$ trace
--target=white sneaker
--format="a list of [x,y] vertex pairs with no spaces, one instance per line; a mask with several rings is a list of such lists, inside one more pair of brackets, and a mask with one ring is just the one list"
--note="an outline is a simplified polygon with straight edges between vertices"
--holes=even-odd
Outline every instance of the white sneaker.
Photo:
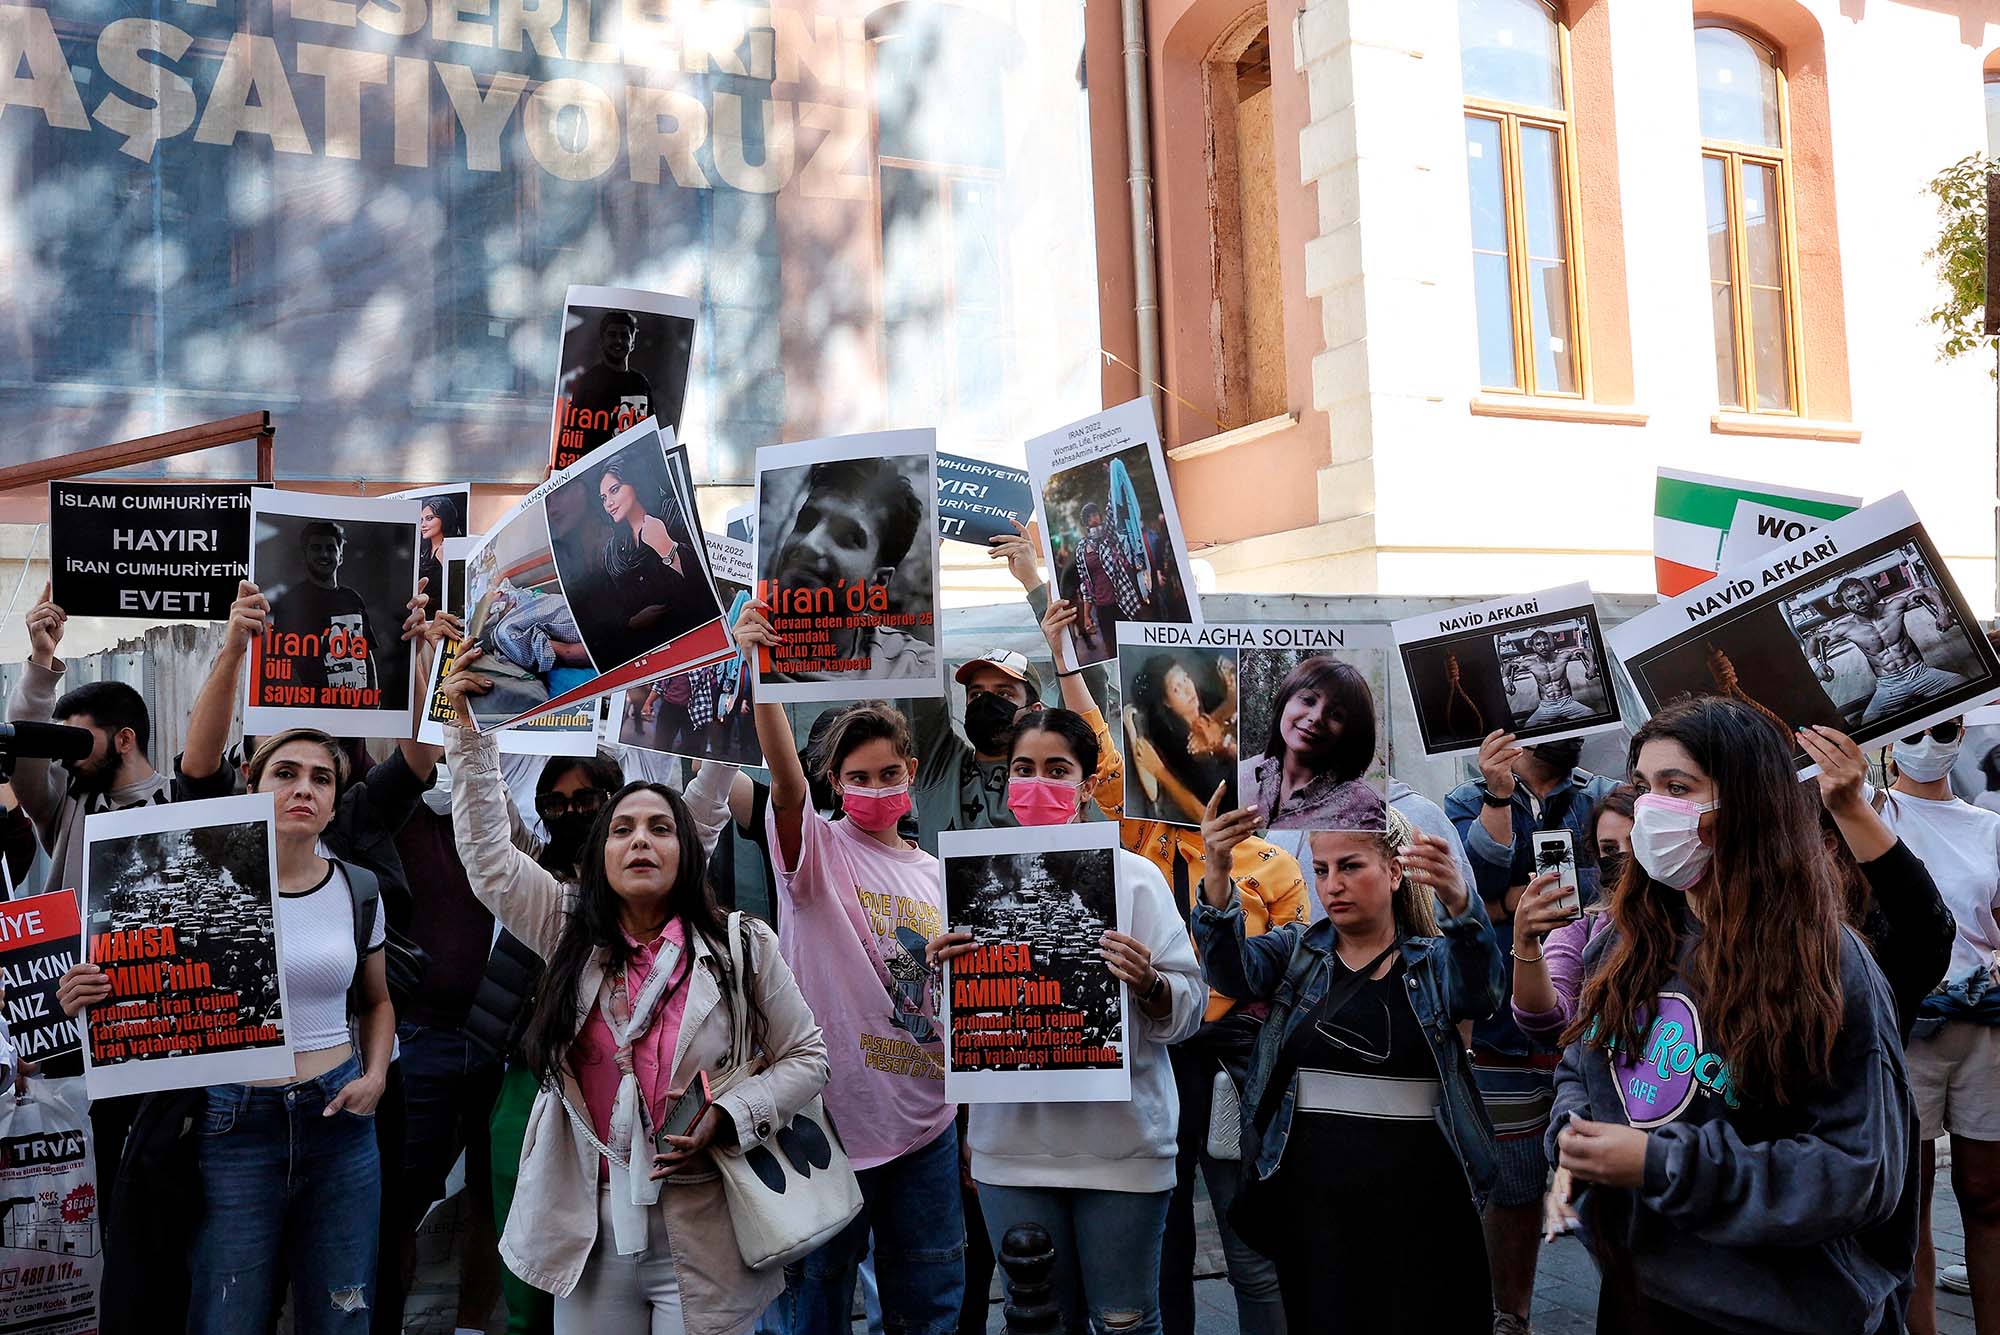
[[1961,1264],[1944,1266],[1938,1273],[1937,1285],[1940,1289],[1957,1294],[1971,1294],[1968,1266]]

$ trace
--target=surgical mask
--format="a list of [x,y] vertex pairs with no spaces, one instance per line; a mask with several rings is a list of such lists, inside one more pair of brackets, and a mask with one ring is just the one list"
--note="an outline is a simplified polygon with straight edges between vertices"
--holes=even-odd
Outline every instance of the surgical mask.
[[1022,826],[1048,826],[1065,824],[1074,820],[1078,812],[1080,797],[1078,785],[1071,781],[1043,777],[1015,776],[1010,779],[1007,794],[1007,806]]
[[1649,793],[1638,797],[1634,804],[1634,825],[1631,836],[1632,855],[1651,878],[1678,891],[1684,891],[1700,880],[1713,856],[1713,850],[1701,842],[1699,830],[1701,816],[1718,808],[1719,802],[1699,804],[1684,799]]
[[1950,742],[1939,742],[1927,731],[1914,744],[1901,740],[1894,742],[1892,754],[1899,772],[1920,783],[1929,783],[1945,778],[1951,771],[1963,745],[1963,735]]
[[425,806],[436,814],[443,816],[451,813],[452,774],[447,764],[440,762],[435,766],[435,783],[421,795]]
[[977,753],[985,755],[998,755],[1004,752],[1020,706],[1004,696],[984,691],[968,699],[965,714],[966,735]]
[[841,790],[844,812],[862,830],[877,833],[891,829],[912,809],[908,783],[877,788],[867,788],[844,784]]

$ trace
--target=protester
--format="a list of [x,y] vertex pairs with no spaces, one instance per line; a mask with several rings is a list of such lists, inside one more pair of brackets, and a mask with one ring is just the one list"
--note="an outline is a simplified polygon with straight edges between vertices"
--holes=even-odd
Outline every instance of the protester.
[[[1496,951],[1504,951],[1512,938],[1514,913],[1536,871],[1532,839],[1537,830],[1567,829],[1578,846],[1586,844],[1588,813],[1616,781],[1577,768],[1582,742],[1576,739],[1530,746],[1518,746],[1512,734],[1497,730],[1484,738],[1476,758],[1481,778],[1455,788],[1443,804],[1459,834],[1475,872],[1475,891],[1485,904]],[[1475,1076],[1499,1139],[1501,1168],[1483,1222],[1494,1285],[1495,1335],[1525,1335],[1543,1230],[1543,1202],[1550,1166],[1542,1148],[1553,1091],[1554,1049],[1532,1042],[1514,1023],[1510,1008],[1502,1007],[1491,1019],[1474,1027],[1472,1041]],[[1596,868],[1578,865],[1580,902],[1595,903],[1598,880]],[[1512,956],[1507,957],[1507,993],[1512,994]]]
[[[1232,1214],[1238,1228],[1276,1261],[1290,1331],[1486,1332],[1493,1324],[1477,1210],[1498,1171],[1493,1136],[1454,1025],[1488,1015],[1502,1000],[1500,960],[1446,842],[1417,832],[1392,813],[1386,833],[1314,833],[1311,838],[1317,892],[1329,917],[1308,927],[1293,923],[1251,938],[1228,868],[1235,847],[1257,824],[1255,809],[1222,812],[1218,792],[1205,813],[1206,874],[1192,924],[1210,984],[1241,1001],[1270,1002],[1242,1105],[1242,1151],[1249,1178]],[[1407,1267],[1417,1239],[1438,1273],[1412,1277]]]
[[1912,1326],[1920,1332],[1935,1329],[1935,1261],[1930,1226],[1930,1197],[1935,1175],[1935,1138],[1949,1133],[1953,1187],[1964,1222],[1966,1266],[1976,1321],[1982,1329],[2000,1330],[2000,1026],[2000,924],[2000,815],[1954,797],[1948,779],[1964,740],[1961,720],[1953,719],[1896,741],[1892,748],[1897,778],[1882,800],[1881,816],[1930,872],[1956,923],[1956,936],[1941,984],[1922,1004],[1920,1018],[1906,1054],[1909,1082],[1919,1113],[1924,1193]]
[[1549,1147],[1581,1188],[1578,1210],[1601,1272],[1598,1329],[1676,1335],[1720,1330],[1889,1331],[1901,1328],[1898,1290],[1911,1273],[1917,1195],[1905,1192],[1912,1108],[1888,985],[1857,935],[1842,926],[1836,888],[1785,738],[1750,706],[1711,696],[1665,707],[1635,734],[1633,857],[1601,931],[1583,953],[1586,980],[1559,1071]]
[[1572,919],[1562,903],[1568,896],[1554,871],[1533,878],[1517,905],[1512,924],[1512,1012],[1516,1025],[1533,1041],[1554,1044],[1572,1021],[1581,987],[1581,958],[1584,946],[1608,921],[1608,898],[1628,862],[1636,789],[1623,783],[1605,793],[1589,813],[1584,848],[1592,852],[1600,875],[1600,897]]
[[[938,861],[898,833],[919,768],[906,720],[885,702],[861,702],[838,712],[816,756],[846,815],[831,821],[814,809],[783,708],[762,699],[754,706],[759,742],[772,777],[767,826],[780,893],[780,940],[808,1001],[825,1026],[831,1075],[825,1099],[860,1183],[865,1209],[847,1229],[786,1271],[785,1323],[790,1335],[846,1335],[858,1269],[871,1238],[884,1327],[888,1335],[945,1335],[957,1327],[963,1295],[964,1228],[954,1110],[943,1099],[943,1056],[935,973],[924,960],[924,946],[944,925]],[[748,603],[734,630],[745,653],[775,641],[764,602]]]
[[[989,1240],[996,1252],[1010,1227],[1031,1222],[1046,1228],[1055,1246],[1054,1289],[1066,1332],[1117,1331],[1124,1335],[1158,1335],[1160,1326],[1160,1260],[1166,1211],[1175,1183],[1177,1095],[1168,1046],[1191,1036],[1200,1025],[1207,988],[1165,880],[1148,860],[1120,849],[1116,876],[1131,897],[1130,933],[1107,929],[1097,945],[1109,972],[1129,989],[1135,1016],[1129,1035],[1130,1099],[1122,1103],[980,1103],[970,1110],[971,1167]],[[1009,756],[1009,805],[1024,826],[1074,823],[1098,774],[1103,722],[1064,708],[1031,713],[1014,727]],[[940,965],[976,948],[971,932],[951,931],[931,939],[928,957]]]
[[0,869],[6,873],[5,897],[11,899],[28,894],[27,882],[34,868],[38,839],[34,823],[13,797],[10,786],[0,781]]
[[[711,1154],[744,1154],[770,1140],[825,1084],[828,1064],[820,1032],[768,929],[746,919],[748,1023],[760,1056],[757,1073],[725,1088],[685,1135],[659,1137],[670,1149],[658,1154],[652,1130],[696,1078],[722,1077],[734,1033],[727,921],[707,893],[703,853],[683,800],[666,786],[642,781],[623,785],[596,819],[581,853],[574,894],[508,839],[507,803],[493,739],[457,727],[448,731],[454,829],[476,892],[501,921],[549,963],[526,1031],[526,1061],[541,1079],[515,1201],[501,1244],[502,1259],[523,1278],[556,1294],[557,1335],[650,1328],[709,1335],[749,1330],[780,1286],[777,1274],[752,1272],[742,1260]],[[460,657],[444,687],[465,718],[465,696],[487,688],[472,650]]]

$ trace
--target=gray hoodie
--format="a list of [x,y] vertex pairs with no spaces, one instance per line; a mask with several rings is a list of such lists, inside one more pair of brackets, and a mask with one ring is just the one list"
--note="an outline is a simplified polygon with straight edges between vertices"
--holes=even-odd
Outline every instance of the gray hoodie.
[[[1577,1204],[1586,1236],[1603,1264],[1629,1265],[1641,1293],[1727,1330],[1750,1332],[1899,1332],[1916,1243],[1915,1112],[1904,1069],[1895,1006],[1883,975],[1856,934],[1843,928],[1840,956],[1844,1014],[1825,1076],[1780,1108],[1739,1095],[1721,1058],[1706,1040],[1699,1004],[1679,971],[1665,985],[1639,1061],[1614,1065],[1603,1048],[1583,1041],[1566,1048],[1557,1071],[1555,1103],[1546,1143],[1550,1159],[1559,1160],[1557,1137],[1573,1115],[1649,1131],[1643,1182],[1638,1191],[1600,1186],[1585,1187]],[[1585,947],[1584,972],[1597,968],[1617,932],[1606,928]]]

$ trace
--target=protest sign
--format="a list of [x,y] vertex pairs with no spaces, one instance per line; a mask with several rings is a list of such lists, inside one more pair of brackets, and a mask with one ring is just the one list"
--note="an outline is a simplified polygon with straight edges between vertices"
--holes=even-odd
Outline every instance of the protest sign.
[[66,889],[0,904],[0,983],[5,986],[7,1024],[21,1060],[38,1063],[78,1051],[82,1042],[77,1019],[64,1015],[56,996],[61,975],[78,962],[80,920],[75,891]]
[[1446,755],[1476,751],[1484,737],[1496,730],[1511,733],[1523,744],[1560,740],[1618,727],[1620,718],[1605,654],[1605,642],[1589,586],[1580,583],[1404,619],[1392,624],[1427,755]]
[[1101,663],[1117,655],[1119,622],[1201,623],[1199,600],[1150,402],[1139,398],[1028,441],[1027,462],[1044,521],[1043,541],[1053,587],[1078,607],[1079,622],[1064,633],[1071,668]]
[[[753,667],[741,652],[724,659],[647,685],[631,687],[608,702],[615,726],[606,730],[620,745],[658,753],[753,767],[763,765],[752,716]],[[709,533],[705,537],[717,594],[725,607],[725,622],[732,628],[750,599],[754,557],[748,543]]]
[[30,1079],[25,1096],[0,1093],[0,1330],[19,1335],[96,1335],[100,1327],[104,1202],[98,1184],[84,1079]]
[[[1787,734],[1814,723],[1847,732],[1861,746],[1912,733],[2000,696],[2000,663],[1906,497],[1899,492],[1760,557],[1613,629],[1609,639],[1649,711],[1686,697],[1723,696],[1747,703]],[[1793,745],[1803,778],[1817,771],[1802,750]]]
[[700,305],[691,299],[637,290],[573,285],[567,290],[553,420],[551,471],[565,470],[642,421],[652,417],[669,433],[678,431]]
[[934,467],[935,432],[927,429],[866,434],[760,448],[757,453],[756,590],[782,643],[760,651],[756,687],[760,699],[779,703],[897,695],[934,698],[944,693],[937,650],[937,486]]
[[58,482],[50,482],[50,576],[53,600],[70,616],[226,621],[239,581],[249,575],[251,487],[247,485]]
[[463,616],[463,601],[449,605],[443,585],[445,554],[448,543],[467,537],[471,502],[470,485],[465,483],[446,483],[387,493],[382,499],[415,501],[418,505],[418,579],[429,599],[428,610],[432,615],[444,610]]
[[939,837],[948,921],[953,929],[972,932],[976,949],[946,964],[946,1101],[979,1103],[1122,1101],[1130,1098],[1129,996],[1097,951],[1105,930],[1130,930],[1130,890],[1119,874],[1117,826],[1097,824],[944,832]]
[[[1662,598],[1678,595],[1713,577],[1725,562],[1725,547],[1748,540],[1755,546],[1760,533],[1776,541],[1790,541],[1785,525],[1803,521],[1826,522],[1851,512],[1861,504],[1861,498],[1661,468],[1656,473],[1654,534],[1657,589]],[[1735,531],[1742,510],[1747,529],[1739,536]]]
[[1015,536],[1014,520],[1025,527],[1033,516],[1034,498],[1027,472],[964,457],[941,453],[937,456],[938,512],[939,533],[942,538],[984,546],[995,536]]
[[751,501],[731,508],[724,513],[725,537],[747,543],[754,543],[755,502]]
[[259,793],[88,815],[82,913],[84,958],[104,969],[111,997],[85,1012],[83,1060],[91,1099],[154,1091],[289,1077],[295,1070],[281,957],[272,794]]
[[1196,827],[1217,786],[1224,788],[1223,809],[1258,807],[1264,827],[1381,831],[1386,828],[1388,631],[1379,625],[1284,624],[1270,625],[1142,623],[1125,628],[1118,652],[1119,740],[1124,766],[1124,816]]
[[416,583],[418,504],[412,501],[365,499],[258,489],[251,500],[252,545],[249,577],[268,599],[270,614],[265,633],[252,644],[244,728],[259,736],[303,725],[345,737],[406,736],[416,687],[414,654],[400,633]]
[[732,649],[701,543],[694,542],[694,491],[684,449],[649,418],[534,489],[475,546],[468,560],[466,633],[482,649],[479,672],[495,680],[494,690],[473,700],[474,727],[482,731],[504,728],[727,655]]

